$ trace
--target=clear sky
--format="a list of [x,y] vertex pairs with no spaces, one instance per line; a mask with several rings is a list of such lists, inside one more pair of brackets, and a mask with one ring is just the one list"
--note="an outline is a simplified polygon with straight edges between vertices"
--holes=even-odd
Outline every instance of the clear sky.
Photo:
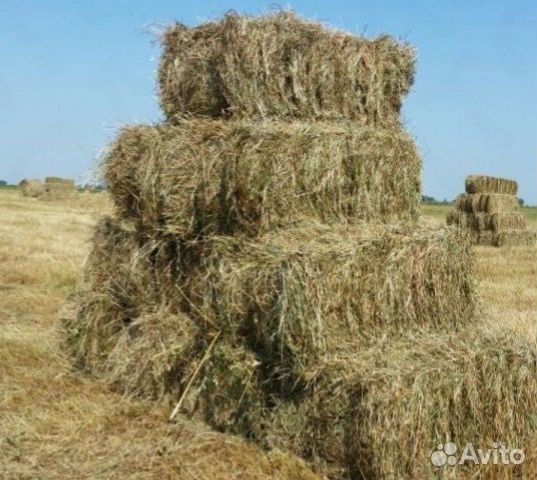
[[[276,7],[271,1],[113,0],[0,0],[0,179],[16,182],[23,178],[57,175],[83,179],[118,127],[128,122],[159,121],[161,117],[156,98],[155,77],[159,48],[153,34],[158,26],[176,20],[192,25],[220,15],[229,9],[255,14]],[[537,203],[537,0],[407,0],[292,0],[282,5],[304,15],[349,31],[374,35],[385,32],[406,40],[418,47],[419,59],[416,81],[404,109],[407,128],[416,136],[424,158],[424,194],[451,199],[463,189],[464,176],[473,173],[484,173],[515,178],[520,182],[520,195],[529,203]]]

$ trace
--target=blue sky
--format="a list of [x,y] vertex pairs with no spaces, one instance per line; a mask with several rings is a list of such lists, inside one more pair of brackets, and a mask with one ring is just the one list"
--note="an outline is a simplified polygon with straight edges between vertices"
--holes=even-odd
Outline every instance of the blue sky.
[[[274,2],[256,1],[74,0],[1,0],[0,5],[0,178],[17,183],[21,178],[60,175],[84,179],[98,156],[120,125],[131,122],[158,121],[161,117],[156,96],[155,77],[159,48],[152,33],[160,26],[176,19],[190,25],[218,16],[230,9],[255,14],[274,7]],[[414,1],[386,0],[309,0],[283,4],[304,15],[345,30],[373,35],[386,32],[410,42],[418,48],[419,59],[416,83],[403,108],[407,127],[418,140],[424,159],[424,194],[451,199],[463,189],[464,176],[473,173],[484,173],[515,178],[520,182],[520,196],[536,205],[537,101],[537,3],[533,0],[490,0],[485,3],[475,0]]]

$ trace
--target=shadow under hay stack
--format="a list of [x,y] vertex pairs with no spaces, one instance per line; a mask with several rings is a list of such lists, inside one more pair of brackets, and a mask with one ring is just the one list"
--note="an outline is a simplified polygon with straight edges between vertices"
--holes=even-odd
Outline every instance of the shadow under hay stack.
[[[402,100],[413,82],[414,50],[387,37],[369,40],[330,30],[287,13],[251,18],[233,14],[195,28],[173,25],[163,36],[164,51],[159,72],[161,101],[168,123],[125,127],[109,150],[102,166],[117,210],[114,216],[101,219],[96,229],[83,284],[64,319],[67,343],[78,366],[97,375],[120,391],[170,403],[174,411],[200,418],[219,430],[239,434],[267,447],[278,446],[301,456],[330,478],[361,478],[366,473],[378,478],[430,478],[438,471],[428,462],[410,458],[413,451],[422,459],[427,448],[467,431],[464,418],[451,417],[453,404],[446,400],[460,394],[460,379],[473,375],[475,364],[464,361],[466,351],[491,361],[504,353],[504,344],[471,344],[458,330],[471,321],[474,299],[469,244],[457,230],[418,228],[421,162],[413,141],[402,129],[399,114]],[[512,393],[475,382],[466,403],[483,393],[492,405],[510,400]],[[507,439],[524,440],[534,429],[524,418],[514,427],[506,421]],[[459,351],[457,370],[436,389],[431,388],[444,361],[450,362]],[[536,386],[534,377],[527,377],[520,395],[529,401]],[[488,440],[488,433],[476,427],[471,440]],[[437,341],[440,328],[454,333],[445,341]],[[384,442],[389,425],[394,426],[393,435]],[[512,367],[498,365],[497,375]],[[524,356],[520,366],[532,363]]]
[[465,182],[466,192],[459,195],[455,203],[455,210],[448,213],[446,220],[448,225],[454,225],[463,230],[468,231],[476,244],[500,247],[504,245],[528,245],[534,243],[536,239],[535,232],[527,230],[526,220],[519,210],[519,204],[517,196],[518,186],[516,181],[497,177],[472,175],[467,177]]

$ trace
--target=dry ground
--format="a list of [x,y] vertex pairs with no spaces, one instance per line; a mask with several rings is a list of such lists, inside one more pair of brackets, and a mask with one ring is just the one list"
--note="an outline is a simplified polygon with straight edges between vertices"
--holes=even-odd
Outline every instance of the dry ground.
[[[73,373],[61,347],[61,336],[57,326],[57,314],[80,277],[82,263],[88,250],[88,240],[95,218],[111,209],[105,194],[83,194],[68,203],[48,203],[20,197],[17,191],[0,191],[0,479],[55,479],[157,479],[176,478],[197,480],[233,478],[250,479],[316,478],[302,466],[282,454],[267,455],[239,440],[206,431],[203,427],[186,422],[177,426],[166,423],[168,411],[142,402],[121,397],[108,391],[96,381]],[[532,247],[493,249],[479,246],[476,250],[480,305],[474,328],[510,328],[514,334],[535,337],[535,314],[537,310],[537,274],[536,249]],[[424,222],[442,224],[446,207],[426,207]],[[535,211],[527,209],[532,227],[537,227]]]

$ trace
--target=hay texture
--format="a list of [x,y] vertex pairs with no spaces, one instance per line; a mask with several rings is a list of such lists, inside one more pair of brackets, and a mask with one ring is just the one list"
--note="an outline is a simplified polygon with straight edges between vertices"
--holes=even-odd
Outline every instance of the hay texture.
[[[431,230],[417,226],[421,196],[421,161],[413,140],[402,130],[399,115],[402,100],[413,82],[414,50],[385,36],[368,40],[329,30],[285,12],[256,18],[227,14],[222,20],[191,28],[176,24],[163,34],[164,51],[159,71],[160,98],[168,123],[125,127],[104,157],[102,168],[115,205],[115,216],[103,218],[96,227],[82,287],[63,314],[66,344],[76,364],[118,391],[169,404],[172,421],[184,414],[269,447],[278,446],[301,455],[332,478],[409,478],[415,471],[430,479],[429,459],[419,464],[430,441],[443,437],[453,412],[455,435],[489,436],[474,401],[495,409],[505,404],[515,409],[516,434],[505,424],[505,439],[520,440],[528,429],[513,386],[522,386],[523,403],[534,394],[534,379],[524,373],[528,360],[523,351],[505,356],[515,367],[504,391],[494,381],[505,373],[503,365],[493,361],[500,344],[485,348],[477,341],[447,340],[437,330],[456,331],[471,320],[475,302],[470,245],[464,232],[452,229]],[[471,424],[463,425],[453,408],[467,406]],[[473,370],[493,375],[481,383],[464,377]],[[281,478],[302,478],[299,466],[281,473]]]
[[123,130],[104,159],[105,175],[119,215],[142,223],[146,230],[162,231],[186,238],[210,235],[243,233],[254,235],[307,220],[313,220],[329,223],[356,223],[360,221],[416,220],[419,212],[421,161],[413,140],[399,129],[377,129],[357,126],[348,122],[333,123],[269,122],[254,123],[194,119],[184,121],[178,126],[132,126]]
[[516,181],[488,176],[469,176],[466,180],[466,192],[459,195],[455,202],[455,209],[449,212],[446,217],[447,224],[468,232],[476,244],[499,247],[506,245],[529,245],[535,240],[535,233],[527,231],[526,220],[520,212],[518,199],[515,194],[518,187]]
[[487,193],[500,194],[516,195],[518,190],[518,185],[516,181],[508,179],[496,177],[480,175],[471,175],[466,178],[465,183],[466,193],[473,194]]
[[[493,478],[497,479],[530,478],[535,470],[535,439],[537,428],[532,412],[536,401],[537,383],[535,373],[535,344],[506,333],[483,333],[469,334],[465,331],[451,334],[429,334],[408,336],[381,341],[369,348],[330,358],[310,371],[307,380],[307,393],[300,401],[281,401],[275,411],[268,440],[271,445],[291,451],[313,462],[331,478],[384,479],[451,478]],[[493,448],[493,442],[502,442],[506,447],[524,449],[527,456],[524,465],[482,465],[450,466],[440,469],[431,464],[431,453],[449,441],[459,446],[459,456],[467,442],[471,442],[476,448]]]
[[258,17],[243,16],[232,13],[225,15],[222,19],[192,28],[177,24],[167,29],[162,36],[163,53],[159,69],[160,103],[168,119],[187,114],[217,117],[247,117],[251,118],[282,117],[318,118],[329,119],[340,118],[351,119],[365,123],[391,123],[398,117],[403,99],[410,89],[414,78],[415,50],[406,44],[397,42],[388,35],[369,40],[342,32],[329,30],[320,24],[303,20],[288,11]]
[[[202,246],[182,246],[178,248],[145,239],[131,226],[106,217],[98,224],[86,270],[85,286],[63,315],[68,347],[78,366],[103,379],[116,390],[154,400],[168,401],[181,398],[181,412],[199,417],[214,427],[261,441],[272,398],[286,386],[301,382],[304,373],[329,355],[366,348],[375,339],[412,329],[453,328],[471,317],[474,302],[468,249],[455,232],[377,226],[345,227],[311,226],[271,233],[257,240],[225,236],[208,238]],[[193,265],[188,276],[178,272],[183,256]]]
[[43,182],[38,179],[24,179],[19,183],[18,187],[23,197],[39,198],[45,192],[45,188]]
[[473,194],[461,193],[456,200],[456,209],[470,213],[507,213],[519,211],[519,204],[518,199],[516,196],[508,194]]
[[380,226],[362,225],[354,228],[310,226],[269,234],[256,241],[245,241],[241,244],[228,237],[213,238],[203,258],[201,271],[192,275],[186,288],[195,307],[191,315],[209,324],[215,324],[237,336],[246,331],[248,340],[278,369],[278,376],[293,375],[341,349],[358,349],[382,335],[418,328],[448,328],[467,322],[473,313],[473,287],[470,275],[471,261],[466,243],[457,234],[444,230],[409,230]]
[[[176,457],[177,462],[173,478],[184,480],[323,480],[308,468],[302,460],[282,451],[274,450],[266,453],[251,443],[232,435],[215,432],[202,422],[194,421],[185,417],[179,417],[175,425],[170,427],[170,440],[165,445],[163,455]],[[152,475],[155,470],[148,466]]]

